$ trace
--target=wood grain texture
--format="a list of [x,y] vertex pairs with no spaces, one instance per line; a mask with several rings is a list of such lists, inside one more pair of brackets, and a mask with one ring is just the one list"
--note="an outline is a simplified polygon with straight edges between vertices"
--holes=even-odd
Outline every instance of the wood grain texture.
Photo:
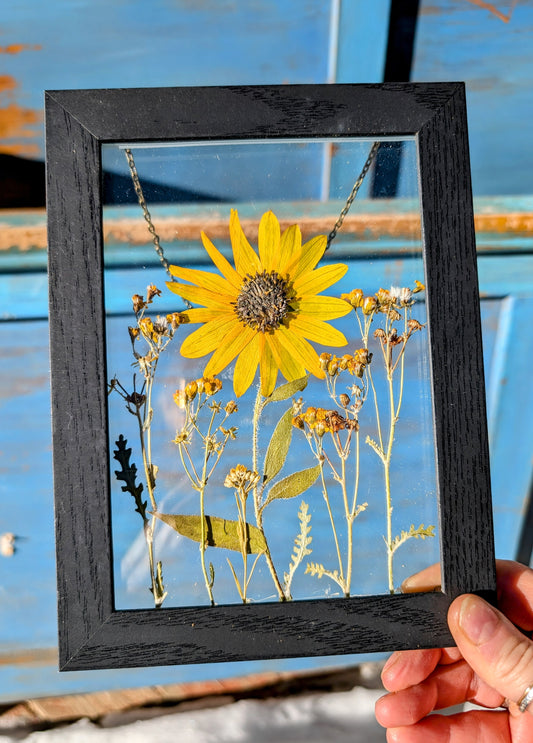
[[[495,583],[478,296],[463,85],[455,83],[158,89],[50,92],[47,96],[47,135],[51,349],[61,668],[67,670],[307,656],[448,645],[452,642],[446,624],[446,607],[459,590],[477,590],[492,599]],[[436,452],[439,488],[444,593],[380,596],[240,606],[116,612],[113,604],[109,493],[109,456],[107,428],[100,177],[100,145],[106,142],[366,136],[375,138],[400,135],[418,138],[433,380]]]
[[[486,504],[490,502],[490,480],[477,271],[470,174],[465,164],[469,161],[464,90],[458,90],[433,119],[422,128],[419,137],[420,174],[431,360],[439,497],[441,512],[441,542],[443,554],[443,580],[447,591],[454,595],[489,585],[495,578],[492,512]],[[470,544],[470,549],[464,554],[464,544]]]

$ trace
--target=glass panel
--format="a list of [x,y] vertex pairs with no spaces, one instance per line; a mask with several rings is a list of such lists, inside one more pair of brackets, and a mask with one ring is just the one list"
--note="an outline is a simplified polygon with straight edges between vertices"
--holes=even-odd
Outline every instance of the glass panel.
[[110,442],[115,458],[111,478],[116,604],[120,609],[155,606],[186,606],[388,593],[396,590],[409,574],[439,559],[433,428],[423,281],[416,141],[403,140],[399,196],[393,199],[368,199],[371,167],[336,234],[328,239],[371,152],[372,142],[362,139],[131,145],[131,150],[153,226],[169,264],[181,267],[169,278],[156,254],[146,217],[138,204],[124,144],[103,146],[105,263]]

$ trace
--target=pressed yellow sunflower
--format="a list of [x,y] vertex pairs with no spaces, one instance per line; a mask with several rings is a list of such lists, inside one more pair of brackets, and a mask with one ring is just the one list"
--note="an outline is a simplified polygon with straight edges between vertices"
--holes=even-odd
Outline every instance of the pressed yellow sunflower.
[[224,257],[205,234],[201,232],[202,242],[209,256],[222,275],[176,266],[170,266],[170,274],[191,283],[167,282],[168,289],[189,301],[203,306],[182,313],[190,323],[204,323],[186,338],[181,347],[181,354],[188,358],[199,358],[213,352],[203,372],[205,377],[218,374],[236,358],[233,380],[235,394],[240,397],[251,385],[259,365],[261,394],[266,397],[274,390],[279,369],[288,382],[303,377],[307,371],[320,378],[324,377],[317,353],[308,340],[330,346],[346,346],[347,340],[342,333],[325,322],[346,315],[352,309],[350,304],[338,298],[317,295],[342,277],[348,269],[344,264],[330,264],[315,268],[325,250],[327,239],[322,234],[303,244],[298,225],[291,226],[282,233],[276,216],[270,211],[263,215],[259,223],[258,255],[253,249],[244,234],[236,210],[231,210],[229,228],[234,260],[234,266]]

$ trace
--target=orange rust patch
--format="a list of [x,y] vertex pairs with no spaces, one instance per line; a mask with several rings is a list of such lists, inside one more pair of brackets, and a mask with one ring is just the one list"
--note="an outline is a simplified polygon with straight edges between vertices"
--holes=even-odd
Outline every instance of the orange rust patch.
[[[11,75],[0,75],[0,152],[5,154],[20,155],[28,155],[37,154],[39,150],[38,145],[16,141],[38,136],[38,132],[29,126],[40,123],[42,117],[41,113],[32,109],[24,108],[12,100],[14,96],[14,92],[18,86],[16,81]],[[5,140],[16,140],[9,142]]]
[[[420,239],[420,218],[418,214],[413,214],[359,215],[346,217],[341,234],[363,241],[383,237]],[[200,220],[184,217],[159,219],[156,228],[162,243],[170,243],[177,240],[198,240],[202,229],[213,239],[228,239],[227,219],[216,219]],[[533,212],[510,212],[505,213],[475,215],[475,227],[478,239],[484,234],[508,236],[514,235],[533,236]],[[4,213],[9,219],[9,212],[0,212],[0,251],[15,250],[24,251],[46,249],[47,239],[44,211],[42,223],[29,226],[12,226],[2,218]],[[104,222],[104,238],[105,242],[132,245],[147,245],[151,240],[145,221],[140,216],[139,219],[109,219]],[[305,240],[318,234],[327,234],[336,217],[332,214],[330,218],[306,218],[298,220]],[[257,220],[240,219],[244,230],[252,243],[257,241]],[[281,220],[282,229],[289,226],[289,222]]]
[[41,45],[15,44],[11,44],[4,47],[0,47],[0,54],[4,53],[5,54],[15,55],[28,50],[38,50],[42,49]]
[[508,23],[511,19],[514,9],[517,3],[517,0],[513,0],[511,6],[507,15],[498,9],[493,3],[487,2],[484,0],[466,0],[470,3],[479,7],[487,10],[496,17],[503,21],[504,23]]

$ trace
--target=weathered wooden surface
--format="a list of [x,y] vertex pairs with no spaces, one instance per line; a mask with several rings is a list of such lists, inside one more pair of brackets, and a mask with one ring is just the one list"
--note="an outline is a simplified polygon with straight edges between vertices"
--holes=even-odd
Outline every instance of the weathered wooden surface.
[[[196,6],[184,0],[169,4],[161,0],[151,3],[149,17],[145,2],[134,0],[124,7],[121,3],[84,0],[73,10],[68,0],[52,0],[45,5],[4,3],[0,41],[2,76],[0,82],[0,151],[43,160],[44,156],[42,130],[42,89],[170,85],[325,82],[378,82],[383,79],[390,0],[337,2],[265,0],[253,3],[203,3]],[[421,0],[411,80],[466,80],[467,87],[474,194],[529,194],[533,155],[529,145],[532,110],[533,50],[530,42],[533,23],[533,7],[528,3],[505,0],[483,3],[472,0]]]

